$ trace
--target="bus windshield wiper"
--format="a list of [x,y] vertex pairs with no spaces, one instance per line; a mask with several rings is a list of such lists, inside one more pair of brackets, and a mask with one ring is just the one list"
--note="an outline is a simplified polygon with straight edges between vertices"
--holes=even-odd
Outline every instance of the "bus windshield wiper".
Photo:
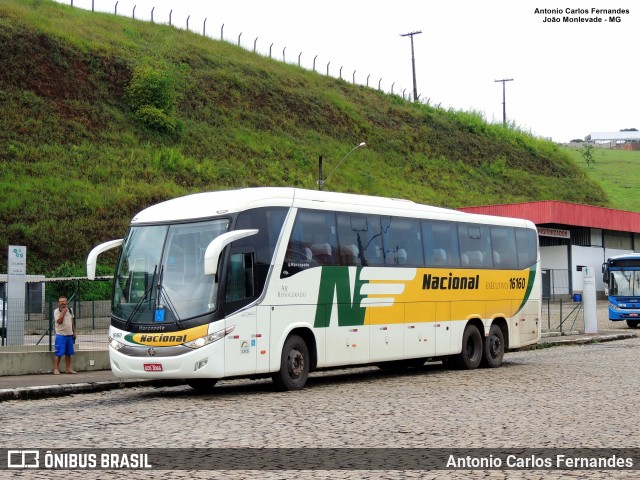
[[176,309],[171,300],[169,296],[165,291],[162,285],[164,270],[164,265],[161,265],[160,272],[158,278],[157,288],[158,294],[156,300],[156,309],[159,307],[161,300],[169,310],[172,316],[174,324],[177,326],[179,326],[180,319]]
[[128,330],[130,326],[139,316],[142,312],[142,304],[146,299],[154,285],[155,277],[156,277],[157,265],[155,265],[153,273],[152,278],[144,292],[142,297],[138,301],[135,306],[131,314],[128,318],[125,324],[125,330]]

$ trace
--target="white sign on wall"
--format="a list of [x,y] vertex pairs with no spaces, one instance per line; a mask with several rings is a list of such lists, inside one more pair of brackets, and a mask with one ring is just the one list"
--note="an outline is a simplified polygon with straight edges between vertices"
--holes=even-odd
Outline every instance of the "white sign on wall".
[[570,231],[568,230],[544,227],[537,227],[538,233],[539,236],[543,236],[561,238],[570,239]]
[[10,245],[8,252],[8,275],[26,275],[26,246],[18,246]]

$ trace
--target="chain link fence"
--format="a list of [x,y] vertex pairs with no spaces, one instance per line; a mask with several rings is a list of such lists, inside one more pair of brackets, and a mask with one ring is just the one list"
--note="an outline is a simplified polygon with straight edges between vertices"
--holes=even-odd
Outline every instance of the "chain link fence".
[[[106,350],[108,346],[108,332],[110,320],[111,304],[110,300],[112,277],[90,281],[85,278],[61,279],[48,279],[38,282],[27,282],[26,287],[25,303],[13,304],[6,297],[6,284],[0,284],[0,352],[23,351],[55,351],[55,328],[53,314],[58,305],[59,296],[66,296],[73,312],[77,334],[75,350]],[[19,315],[23,315],[24,322],[16,321],[15,310],[23,310]]]

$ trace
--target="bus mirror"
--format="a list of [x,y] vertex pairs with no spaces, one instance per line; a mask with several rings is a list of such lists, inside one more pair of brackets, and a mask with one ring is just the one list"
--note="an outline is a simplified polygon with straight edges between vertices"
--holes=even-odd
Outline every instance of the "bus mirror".
[[606,284],[608,284],[609,280],[609,271],[607,263],[603,263],[602,265],[603,281]]
[[226,233],[215,238],[208,246],[205,252],[204,261],[204,271],[205,275],[216,275],[217,273],[218,262],[220,255],[225,247],[230,243],[239,239],[257,234],[260,231],[256,229],[248,229],[246,230],[239,230]]
[[103,243],[93,248],[89,254],[87,258],[87,276],[89,280],[95,280],[95,272],[96,268],[97,258],[100,254],[108,250],[121,246],[123,242],[123,239],[117,239],[119,240],[114,240]]

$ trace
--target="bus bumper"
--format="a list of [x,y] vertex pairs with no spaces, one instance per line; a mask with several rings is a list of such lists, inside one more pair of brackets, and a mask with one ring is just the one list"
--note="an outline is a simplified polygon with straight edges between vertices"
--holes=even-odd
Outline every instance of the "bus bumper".
[[159,379],[218,378],[224,377],[224,342],[220,341],[207,346],[189,351],[183,354],[174,356],[136,356],[126,355],[109,346],[110,365],[112,372],[116,377],[125,378]]

